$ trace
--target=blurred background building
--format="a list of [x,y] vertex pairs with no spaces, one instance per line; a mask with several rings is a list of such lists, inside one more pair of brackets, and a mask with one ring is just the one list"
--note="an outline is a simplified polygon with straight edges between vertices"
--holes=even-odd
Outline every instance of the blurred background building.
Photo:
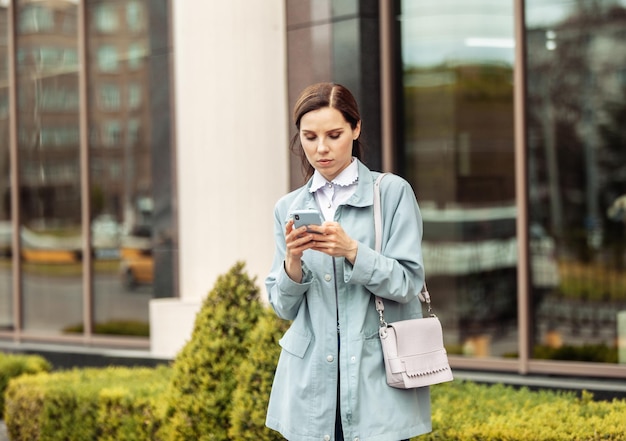
[[172,359],[190,335],[195,313],[217,277],[241,259],[261,288],[273,256],[273,205],[281,195],[303,183],[298,162],[288,154],[288,141],[295,131],[289,115],[299,91],[314,81],[336,81],[352,89],[362,108],[366,162],[373,169],[397,172],[413,185],[424,217],[424,256],[429,287],[442,322],[452,367],[505,372],[615,378],[626,376],[626,59],[626,0],[392,0],[231,0],[0,0],[0,344],[12,350],[45,349],[61,351],[137,351],[154,358]]

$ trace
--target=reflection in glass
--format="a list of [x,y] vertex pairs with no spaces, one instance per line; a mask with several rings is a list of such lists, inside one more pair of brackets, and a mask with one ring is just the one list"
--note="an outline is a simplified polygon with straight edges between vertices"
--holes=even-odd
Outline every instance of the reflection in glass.
[[88,65],[90,89],[89,103],[91,195],[92,221],[91,225],[94,262],[93,280],[95,333],[113,333],[146,335],[148,327],[148,301],[153,297],[152,216],[152,179],[150,137],[149,69],[144,59],[149,42],[148,30],[143,25],[143,18],[147,13],[148,1],[121,2],[113,0],[92,0],[87,3],[92,25],[88,30],[89,52],[96,57]]
[[67,23],[77,21],[77,7],[75,1],[36,2],[27,0],[18,0],[16,4],[18,26],[17,49],[18,150],[20,158],[20,205],[23,272],[22,276],[24,325],[25,330],[51,335],[62,333],[71,325],[80,324],[82,320],[82,245],[79,151],[78,48],[76,29]]
[[118,70],[119,59],[119,55],[117,50],[115,46],[111,45],[100,45],[97,49],[97,61],[99,69],[104,72],[109,72]]
[[400,163],[401,172],[414,186],[424,220],[423,250],[428,286],[437,299],[438,311],[446,329],[446,342],[449,352],[475,356],[503,356],[517,352],[517,323],[516,256],[513,115],[513,2],[498,0],[471,2],[458,0],[428,1],[402,0],[401,4],[402,98],[401,145],[403,150]]
[[12,315],[13,302],[12,277],[12,265],[11,261],[12,249],[12,228],[10,206],[11,208],[10,165],[9,136],[9,101],[8,78],[8,28],[7,24],[8,16],[7,6],[0,4],[0,174],[3,178],[0,182],[0,331],[13,329],[14,322]]
[[104,3],[97,5],[93,8],[94,13],[96,29],[101,32],[105,33],[109,33],[117,31],[119,27],[118,15],[114,9],[113,5]]
[[40,5],[34,2],[31,4],[27,4],[27,2],[22,2],[23,6],[20,11],[18,19],[18,27],[20,32],[24,33],[49,32],[53,30],[54,24],[53,10],[44,5]]
[[139,0],[132,0],[126,3],[126,20],[128,29],[132,31],[137,32],[144,30],[144,18],[146,14],[145,8],[143,2]]
[[[626,341],[626,312],[626,128],[626,60],[624,23],[626,1],[565,2],[553,0],[526,0],[528,60],[528,128],[529,200],[530,232],[538,244],[531,249],[532,286],[536,321],[534,357],[605,362],[618,362],[617,340]],[[620,360],[626,364],[626,348]]]

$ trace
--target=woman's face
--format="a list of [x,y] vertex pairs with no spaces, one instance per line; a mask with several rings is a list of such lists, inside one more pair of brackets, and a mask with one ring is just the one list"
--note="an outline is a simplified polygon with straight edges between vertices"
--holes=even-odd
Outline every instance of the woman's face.
[[357,139],[360,134],[360,121],[354,130],[337,109],[330,107],[325,107],[305,114],[301,117],[299,136],[306,156],[309,162],[326,180],[331,181],[337,176],[351,163],[353,140]]

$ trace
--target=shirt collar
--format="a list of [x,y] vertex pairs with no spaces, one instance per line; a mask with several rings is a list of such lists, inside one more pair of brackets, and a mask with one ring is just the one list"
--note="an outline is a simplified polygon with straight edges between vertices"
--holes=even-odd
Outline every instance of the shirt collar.
[[357,162],[353,156],[351,163],[334,179],[330,183],[316,170],[313,175],[311,185],[309,189],[309,193],[313,193],[328,184],[331,184],[337,186],[346,187],[356,183],[358,179],[358,160]]

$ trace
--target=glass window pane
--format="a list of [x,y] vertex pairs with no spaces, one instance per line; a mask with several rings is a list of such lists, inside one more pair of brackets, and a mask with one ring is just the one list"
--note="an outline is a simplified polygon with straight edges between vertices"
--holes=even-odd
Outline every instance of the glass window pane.
[[517,256],[514,159],[513,98],[513,2],[498,0],[465,1],[461,0],[426,1],[402,0],[400,18],[402,103],[400,128],[401,148],[400,172],[414,185],[424,220],[423,250],[427,281],[440,317],[444,321],[446,344],[450,352],[472,356],[509,356],[517,353]]
[[137,82],[130,82],[128,85],[128,105],[130,109],[135,109],[141,105],[142,95],[142,85]]
[[8,77],[8,48],[7,44],[8,30],[8,11],[6,5],[0,3],[0,84],[6,85],[0,88],[0,175],[3,179],[0,179],[0,331],[12,330],[14,326],[13,309],[13,292],[12,263],[11,259],[12,251],[13,225],[11,221],[11,193],[10,178],[11,174],[10,163],[9,136],[9,104]]
[[120,122],[116,120],[105,120],[103,123],[101,132],[103,136],[102,141],[103,146],[117,148],[121,147],[122,139],[122,131]]
[[17,39],[18,60],[17,71],[18,121],[20,167],[19,171],[21,184],[20,192],[21,235],[23,270],[22,274],[24,325],[26,331],[51,335],[67,333],[82,325],[83,314],[81,249],[82,245],[79,146],[78,74],[77,69],[78,37],[76,33],[68,33],[65,23],[77,20],[77,4],[72,0],[38,3],[23,0],[15,2],[20,23]]
[[127,142],[129,146],[133,146],[140,142],[140,138],[142,129],[139,119],[134,118],[128,121],[127,126]]
[[[90,51],[97,54],[97,64],[89,68],[89,82],[94,95],[89,98],[89,122],[91,133],[90,158],[92,206],[92,246],[94,250],[94,309],[95,333],[147,334],[149,318],[148,302],[154,295],[153,227],[152,222],[152,154],[150,138],[152,112],[149,89],[150,64],[144,62],[150,42],[149,30],[144,27],[138,32],[137,22],[147,9],[148,0],[125,2],[113,0],[90,0],[87,11],[98,14],[106,10],[109,15],[124,18],[118,21],[115,34],[100,34],[96,28],[89,31],[88,42]],[[102,330],[106,324],[110,330]],[[117,72],[112,78],[111,71]]]
[[119,23],[118,16],[117,12],[113,6],[108,4],[101,4],[94,8],[95,16],[95,20],[98,31],[108,33],[117,31],[119,27]]
[[126,7],[126,17],[128,29],[132,31],[139,31],[143,30],[144,24],[144,12],[145,14],[144,6],[141,1],[137,0],[129,1]]
[[104,83],[99,86],[99,98],[98,102],[100,110],[119,110],[121,103],[121,94],[119,86],[116,84],[110,84]]
[[22,33],[49,32],[53,30],[54,24],[54,18],[53,16],[54,10],[44,5],[28,4],[23,4],[23,7],[20,8],[18,17],[19,23],[19,32]]
[[[531,243],[531,277],[535,317],[534,358],[563,359],[614,363],[618,361],[617,340],[626,338],[626,216],[626,125],[626,82],[624,78],[626,35],[622,19],[626,14],[626,3],[622,1],[566,2],[554,0],[526,0],[526,23],[528,84],[527,123],[529,185],[528,189]],[[621,353],[621,362],[626,364],[626,349]]]
[[145,56],[145,50],[143,44],[138,42],[134,42],[129,45],[128,54],[128,62],[129,68],[134,70],[139,68],[142,66],[143,60]]
[[101,71],[108,72],[117,71],[119,62],[118,52],[115,46],[111,45],[104,44],[96,48],[98,60],[98,65]]

